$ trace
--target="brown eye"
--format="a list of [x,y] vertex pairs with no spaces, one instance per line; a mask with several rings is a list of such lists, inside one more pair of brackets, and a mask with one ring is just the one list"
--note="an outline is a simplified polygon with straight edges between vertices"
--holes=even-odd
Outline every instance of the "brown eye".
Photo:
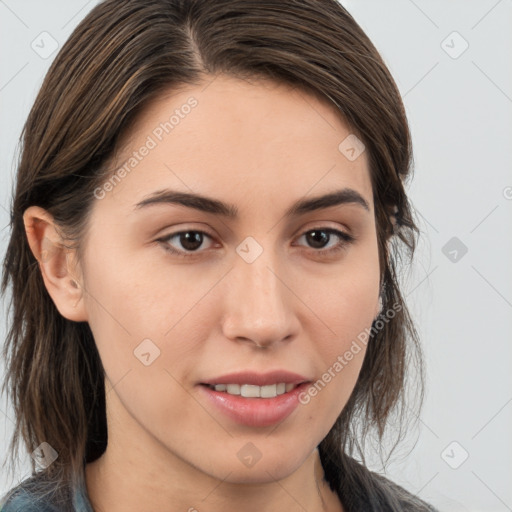
[[[331,228],[314,228],[304,233],[301,237],[305,237],[307,244],[312,248],[317,250],[313,252],[329,254],[345,248],[351,243],[355,241],[355,237],[339,230]],[[334,245],[327,249],[324,248],[330,243],[333,237],[335,241]],[[338,240],[336,243],[336,237]]]
[[[163,243],[162,244],[164,248],[171,253],[186,257],[189,253],[192,255],[201,252],[200,249],[206,237],[211,239],[212,237],[208,234],[202,231],[194,230],[179,231],[181,232],[172,233],[156,241]],[[180,247],[177,248],[171,244],[171,240],[176,239],[174,243]]]

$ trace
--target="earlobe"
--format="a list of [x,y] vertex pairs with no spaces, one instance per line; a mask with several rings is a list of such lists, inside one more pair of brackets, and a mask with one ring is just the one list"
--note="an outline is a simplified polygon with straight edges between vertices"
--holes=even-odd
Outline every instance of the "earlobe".
[[72,263],[75,255],[73,250],[66,247],[64,241],[59,232],[52,216],[43,208],[36,206],[31,206],[24,211],[23,219],[28,242],[31,250],[38,263],[45,286],[54,303],[61,315],[70,320],[78,322],[87,320],[79,269],[78,265]]

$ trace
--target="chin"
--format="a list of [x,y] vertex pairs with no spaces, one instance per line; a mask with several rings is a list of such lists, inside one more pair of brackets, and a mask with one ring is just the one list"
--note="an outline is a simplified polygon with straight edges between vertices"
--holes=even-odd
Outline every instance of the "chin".
[[[298,440],[292,446],[285,449],[282,445],[274,446],[263,438],[254,438],[254,443],[249,440],[236,442],[237,448],[225,447],[223,453],[218,455],[217,459],[212,461],[213,467],[206,471],[216,478],[229,483],[242,484],[264,484],[285,478],[294,473],[305,461],[311,454],[311,450],[305,450],[304,443]],[[227,456],[232,450],[233,456]],[[297,449],[300,445],[302,450]],[[219,460],[223,461],[219,465]]]
[[271,483],[285,478],[291,475],[297,470],[299,466],[283,465],[281,464],[278,469],[274,464],[263,464],[261,461],[261,467],[259,463],[251,468],[241,468],[235,465],[231,467],[229,476],[226,479],[224,475],[218,477],[225,482],[235,484],[254,484],[254,485]]

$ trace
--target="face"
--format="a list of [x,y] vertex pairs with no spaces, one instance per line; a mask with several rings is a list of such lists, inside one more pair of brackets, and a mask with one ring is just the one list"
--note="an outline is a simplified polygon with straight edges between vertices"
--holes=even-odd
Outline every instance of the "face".
[[[261,482],[291,474],[303,463],[331,428],[353,391],[366,348],[350,351],[357,336],[372,324],[378,303],[379,267],[375,218],[367,156],[364,150],[357,158],[338,147],[352,133],[328,103],[298,90],[266,81],[247,82],[219,75],[212,83],[171,92],[151,104],[137,121],[112,164],[118,176],[96,191],[81,265],[83,303],[106,373],[110,426],[149,456],[156,453],[164,465],[178,463],[231,482]],[[278,383],[303,385],[275,398],[250,398],[228,394],[237,391],[236,384],[225,391],[213,391],[206,383],[250,384],[243,393],[262,392],[272,394],[283,391]],[[354,191],[327,205],[310,200],[345,189]],[[170,192],[205,196],[215,202],[186,199]],[[296,202],[307,202],[310,206],[289,211]],[[247,375],[221,378],[242,371]]]

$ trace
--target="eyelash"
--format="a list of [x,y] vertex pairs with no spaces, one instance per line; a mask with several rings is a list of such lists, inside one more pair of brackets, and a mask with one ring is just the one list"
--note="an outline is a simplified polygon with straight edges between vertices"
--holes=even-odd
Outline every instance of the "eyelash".
[[[329,249],[313,249],[313,252],[323,256],[331,256],[345,249],[356,240],[356,237],[345,232],[332,228],[328,228],[316,227],[308,230],[301,234],[299,238],[311,232],[320,231],[338,236],[341,240],[337,245]],[[189,229],[172,233],[155,241],[160,242],[164,249],[165,250],[174,255],[182,258],[193,257],[200,253],[197,251],[192,251],[188,252],[176,250],[169,245],[169,240],[179,235],[192,232],[201,234],[213,239],[213,237],[204,231]]]

